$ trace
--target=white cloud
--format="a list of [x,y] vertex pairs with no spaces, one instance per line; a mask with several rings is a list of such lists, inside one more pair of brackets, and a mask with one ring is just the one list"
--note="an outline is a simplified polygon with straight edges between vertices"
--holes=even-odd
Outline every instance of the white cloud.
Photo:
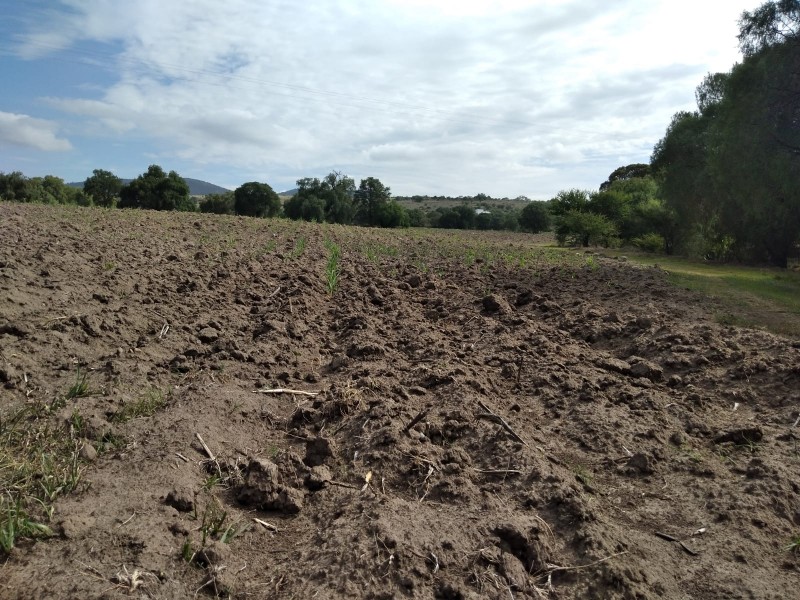
[[117,55],[92,54],[116,72],[119,79],[100,94],[49,100],[53,106],[91,121],[88,130],[155,141],[154,153],[179,156],[202,169],[214,164],[260,176],[285,178],[275,184],[283,188],[300,176],[321,176],[334,167],[356,176],[377,175],[400,193],[441,192],[544,196],[564,187],[598,185],[621,160],[644,161],[674,112],[691,106],[693,89],[706,71],[730,68],[735,58],[736,16],[754,2],[677,0],[648,3],[564,0],[480,2],[476,0],[364,0],[280,2],[197,0],[193,2],[66,0],[65,8],[21,38],[20,54],[31,57],[81,41],[115,42],[123,48]]
[[57,137],[58,126],[54,122],[25,115],[0,111],[0,143],[16,145],[43,151],[64,151],[69,150],[73,147],[68,140]]

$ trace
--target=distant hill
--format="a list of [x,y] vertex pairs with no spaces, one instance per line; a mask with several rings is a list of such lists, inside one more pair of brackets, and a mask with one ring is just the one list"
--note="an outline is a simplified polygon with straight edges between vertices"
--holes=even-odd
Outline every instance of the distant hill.
[[288,197],[294,196],[298,192],[298,188],[294,188],[286,191],[281,192],[277,192],[279,196],[290,196]]
[[223,194],[232,190],[204,181],[190,178],[183,178],[189,186],[191,195]]
[[[227,189],[205,181],[185,177],[183,178],[189,186],[190,195],[197,195],[220,194],[231,191]],[[84,182],[73,182],[66,184],[72,187],[83,188]],[[122,179],[123,184],[127,184],[133,180],[131,179]]]

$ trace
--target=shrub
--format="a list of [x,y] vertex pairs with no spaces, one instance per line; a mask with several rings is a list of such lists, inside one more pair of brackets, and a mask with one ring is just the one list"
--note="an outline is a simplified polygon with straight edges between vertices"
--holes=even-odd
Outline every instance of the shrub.
[[662,235],[655,233],[648,233],[637,237],[632,240],[632,244],[636,247],[644,251],[654,253],[663,252],[665,248],[665,241]]
[[224,214],[235,214],[235,201],[233,192],[228,192],[221,194],[207,194],[200,202],[199,208],[201,213]]
[[602,215],[591,213],[575,211],[568,211],[559,218],[556,228],[556,238],[560,245],[582,246],[587,247],[591,245],[602,245],[607,247],[613,245],[617,242],[617,230],[614,224]]
[[522,210],[519,216],[519,226],[525,231],[533,233],[537,233],[548,230],[550,226],[550,215],[545,202],[535,202],[531,201]]

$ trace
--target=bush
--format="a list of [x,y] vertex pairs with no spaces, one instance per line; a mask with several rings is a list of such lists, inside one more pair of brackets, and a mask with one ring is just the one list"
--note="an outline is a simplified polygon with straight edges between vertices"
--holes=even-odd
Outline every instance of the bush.
[[545,202],[535,202],[531,201],[522,210],[519,216],[519,225],[522,230],[534,233],[538,233],[550,229],[550,215]]
[[655,233],[649,233],[636,237],[631,241],[634,246],[644,251],[654,253],[664,252],[665,246],[665,241],[662,235]]
[[415,208],[407,211],[409,222],[410,227],[427,227],[430,225],[427,214],[422,210],[418,208]]
[[176,204],[175,209],[180,212],[198,212],[199,208],[198,203],[195,198],[190,196],[183,198],[179,199]]
[[291,219],[296,220],[300,220],[322,222],[325,220],[325,205],[323,200],[313,195],[307,196],[301,196],[297,194],[285,202],[283,209],[286,216]]
[[377,212],[377,224],[381,227],[387,228],[410,227],[410,220],[407,212],[400,204],[393,200],[378,205]]
[[201,213],[224,214],[235,215],[235,201],[233,192],[228,192],[221,194],[207,194],[200,202],[199,208]]
[[614,224],[605,217],[597,214],[577,211],[569,211],[560,217],[556,229],[556,237],[559,245],[581,246],[586,247],[593,245],[614,246],[617,242],[617,230]]

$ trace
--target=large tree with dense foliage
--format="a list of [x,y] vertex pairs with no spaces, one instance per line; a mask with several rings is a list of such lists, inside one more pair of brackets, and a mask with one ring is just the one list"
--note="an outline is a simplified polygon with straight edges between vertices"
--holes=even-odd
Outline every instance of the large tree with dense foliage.
[[352,223],[355,212],[353,201],[355,190],[355,183],[353,179],[337,171],[333,171],[323,179],[322,184],[324,192],[326,220],[331,223],[346,224]]
[[645,178],[651,175],[651,168],[649,164],[637,163],[620,167],[611,173],[607,180],[600,185],[600,191],[605,191],[614,183],[618,181],[625,181],[634,178]]
[[355,192],[353,197],[355,212],[355,216],[354,220],[356,224],[374,226],[380,224],[381,216],[384,206],[391,201],[391,192],[389,187],[384,185],[379,179],[373,177],[369,177],[361,180],[358,188]]
[[281,210],[281,202],[276,192],[267,183],[252,182],[248,182],[238,187],[234,192],[234,204],[236,214],[248,216],[261,217],[273,217],[279,214]]
[[720,257],[731,257],[786,266],[790,256],[796,254],[800,233],[800,1],[780,0],[765,3],[755,11],[742,13],[739,40],[744,59],[728,73],[709,74],[697,89],[698,112],[677,114],[653,153],[652,166],[660,182],[663,196],[676,215],[679,241],[684,250]]
[[321,180],[317,178],[305,178],[297,180],[297,192],[284,206],[284,211],[287,217],[294,219],[302,219],[310,221],[326,221],[332,223],[348,224],[352,223],[355,212],[353,201],[355,190],[354,180],[337,171],[333,171]]
[[533,233],[537,233],[548,230],[550,226],[550,214],[544,202],[539,202],[531,201],[521,211],[518,219],[520,228],[524,231]]
[[146,173],[142,174],[121,188],[119,208],[137,208],[159,210],[169,210],[186,209],[190,206],[189,189],[188,184],[174,170],[166,174],[160,166],[151,164]]
[[661,196],[676,216],[679,225],[676,234],[677,249],[686,253],[704,256],[711,253],[720,254],[724,245],[723,238],[718,229],[719,209],[713,189],[713,184],[708,167],[710,116],[697,112],[679,112],[674,116],[665,136],[655,147],[651,161],[654,173],[660,184]]
[[122,186],[122,180],[111,172],[100,169],[94,169],[92,175],[85,180],[83,189],[86,194],[91,197],[95,205],[99,206],[108,207],[113,206],[119,197]]

